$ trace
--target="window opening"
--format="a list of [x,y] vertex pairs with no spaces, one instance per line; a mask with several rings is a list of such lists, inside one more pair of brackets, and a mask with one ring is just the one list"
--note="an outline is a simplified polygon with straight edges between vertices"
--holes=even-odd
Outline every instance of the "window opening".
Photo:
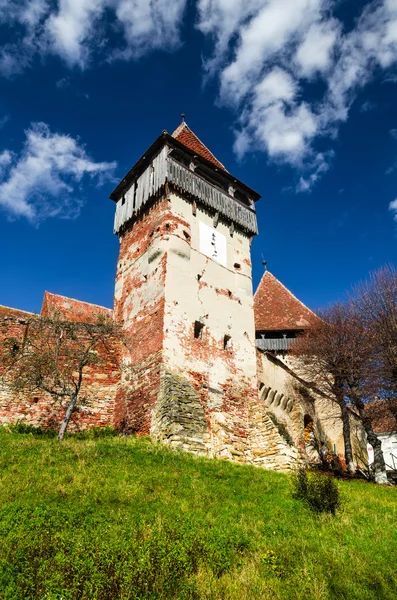
[[135,184],[134,188],[133,203],[133,210],[135,210],[136,206],[136,200],[138,185],[138,181],[136,181]]
[[223,345],[224,349],[225,350],[229,349],[231,345],[231,336],[226,334],[224,337],[223,341]]
[[197,339],[202,339],[204,324],[199,321],[195,321],[194,324],[194,337]]

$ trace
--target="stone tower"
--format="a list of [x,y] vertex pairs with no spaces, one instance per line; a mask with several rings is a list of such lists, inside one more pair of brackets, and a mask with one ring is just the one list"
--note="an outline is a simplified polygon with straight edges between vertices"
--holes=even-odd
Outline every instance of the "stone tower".
[[256,352],[250,253],[251,241],[258,231],[254,204],[259,198],[258,194],[231,175],[189,128],[184,121],[172,135],[163,132],[126,175],[110,196],[116,202],[115,231],[120,241],[115,290],[115,316],[123,325],[127,337],[122,385],[117,397],[116,422],[127,430],[145,434],[195,452],[245,461],[251,452],[250,437],[250,410],[257,402]]

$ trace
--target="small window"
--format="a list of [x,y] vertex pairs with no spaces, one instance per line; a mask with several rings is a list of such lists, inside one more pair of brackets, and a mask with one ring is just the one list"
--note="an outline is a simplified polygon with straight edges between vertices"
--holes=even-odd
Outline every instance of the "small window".
[[14,343],[11,350],[13,356],[15,356],[18,352],[20,350],[20,346],[18,344]]
[[38,397],[34,397],[33,400],[33,401],[36,405],[39,401],[39,398]]
[[134,188],[133,203],[133,210],[135,210],[136,206],[136,201],[138,185],[138,183],[136,180]]
[[204,324],[199,321],[195,321],[194,324],[194,337],[197,339],[202,339]]
[[226,334],[224,337],[223,341],[223,345],[224,349],[225,350],[229,349],[231,345],[231,336]]
[[123,194],[121,205],[123,206],[125,203],[125,197]]
[[236,262],[235,264],[234,262],[234,267],[236,270],[240,270],[241,268],[241,264]]

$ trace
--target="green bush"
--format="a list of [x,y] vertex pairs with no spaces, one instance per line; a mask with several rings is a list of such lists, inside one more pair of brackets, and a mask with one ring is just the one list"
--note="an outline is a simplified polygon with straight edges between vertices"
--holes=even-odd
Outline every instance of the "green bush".
[[[58,430],[46,428],[46,429],[19,421],[1,427],[11,433],[12,433],[45,437],[50,438],[55,438],[58,434]],[[112,426],[105,426],[103,427],[94,427],[82,431],[74,432],[66,432],[66,437],[82,440],[91,440],[101,438],[106,438],[118,436],[119,434]]]
[[332,477],[316,472],[308,473],[307,469],[301,468],[298,472],[294,481],[294,497],[305,501],[314,512],[321,513],[328,513],[335,514],[336,510],[340,507],[340,500],[339,489],[335,481]]
[[71,432],[66,435],[76,437],[74,438],[82,440],[91,439],[106,438],[118,436],[120,434],[113,427],[109,426],[105,426],[101,427],[97,426],[98,427],[94,427],[75,433]]
[[21,422],[20,420],[15,423],[11,423],[3,427],[12,433],[23,434],[30,434],[30,435],[47,437],[51,438],[56,437],[57,431],[50,429],[43,429],[39,426],[35,426]]

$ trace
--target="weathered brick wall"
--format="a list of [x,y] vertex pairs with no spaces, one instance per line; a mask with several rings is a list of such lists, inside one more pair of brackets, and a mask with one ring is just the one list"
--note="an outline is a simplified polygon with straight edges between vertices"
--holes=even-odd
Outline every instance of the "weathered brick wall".
[[[86,397],[86,404],[78,406],[74,413],[69,427],[71,431],[90,427],[111,425],[113,421],[116,394],[120,383],[119,356],[119,341],[115,339],[106,351],[98,345],[98,351],[101,356],[100,364],[87,367],[83,373],[83,382],[80,394],[80,398]],[[4,374],[0,369],[0,423],[14,423],[19,421],[43,427],[58,428],[65,412],[65,406],[54,402],[50,395],[38,391],[15,394],[4,384]],[[0,343],[9,337],[19,340],[21,345],[26,329],[26,320],[13,317],[1,317],[0,322]]]
[[169,201],[163,198],[156,203],[120,237],[120,253],[117,267],[114,314],[116,320],[123,325],[124,334],[122,382],[116,399],[114,421],[115,425],[126,431],[146,435],[150,433],[153,407],[157,400],[160,387],[164,329],[165,281],[167,264],[166,257],[161,250],[162,241],[168,234],[165,224],[169,213]]

